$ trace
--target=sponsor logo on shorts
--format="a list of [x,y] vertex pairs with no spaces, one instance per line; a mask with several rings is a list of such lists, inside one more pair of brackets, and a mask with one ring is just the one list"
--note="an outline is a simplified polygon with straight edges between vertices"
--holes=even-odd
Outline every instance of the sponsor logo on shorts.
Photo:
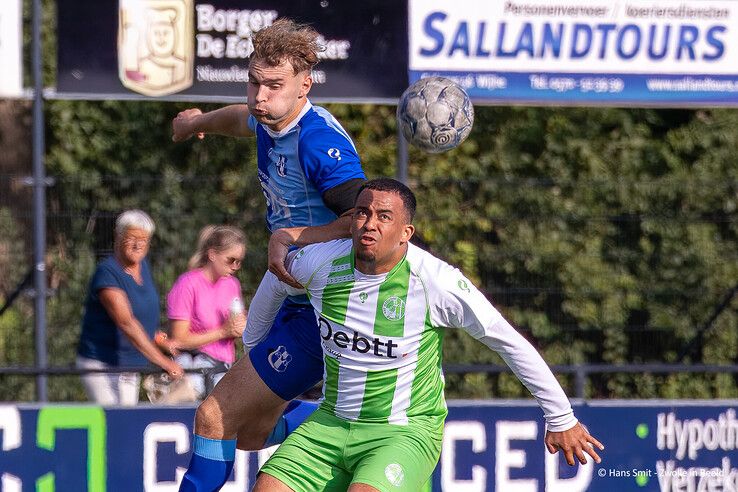
[[396,487],[400,487],[404,480],[404,471],[401,465],[396,463],[392,463],[387,466],[384,471],[387,479],[392,485]]
[[396,296],[391,296],[385,300],[382,306],[382,310],[383,314],[387,319],[392,321],[399,320],[403,318],[405,313],[405,301]]
[[390,358],[398,358],[397,354],[392,351],[399,346],[393,339],[389,338],[384,339],[376,336],[372,338],[366,338],[354,330],[352,335],[337,328],[334,329],[330,322],[320,315],[318,322],[320,329],[320,333],[327,351],[340,358],[341,354],[325,343],[332,341],[335,346],[341,349],[346,349],[360,353],[367,353],[372,351],[375,356]]
[[271,366],[275,371],[280,372],[284,372],[291,361],[293,357],[289,354],[284,346],[280,346],[268,355],[268,359]]
[[470,289],[466,281],[467,280],[461,279],[457,282],[458,287],[463,291],[469,293],[470,293]]

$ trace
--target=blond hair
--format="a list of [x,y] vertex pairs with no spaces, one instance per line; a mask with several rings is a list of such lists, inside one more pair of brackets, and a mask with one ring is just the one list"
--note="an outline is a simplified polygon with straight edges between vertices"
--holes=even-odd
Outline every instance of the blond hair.
[[310,26],[296,23],[290,19],[282,18],[277,20],[270,26],[254,33],[252,39],[254,50],[249,59],[259,59],[271,66],[277,66],[286,61],[290,62],[296,75],[301,72],[312,69],[318,62],[318,53],[325,49],[318,42],[318,32]]
[[244,233],[239,229],[234,227],[222,225],[207,225],[201,231],[198,240],[196,251],[190,259],[188,263],[188,270],[204,267],[208,262],[208,252],[211,248],[217,252],[222,252],[234,246],[241,245],[245,247],[246,241]]

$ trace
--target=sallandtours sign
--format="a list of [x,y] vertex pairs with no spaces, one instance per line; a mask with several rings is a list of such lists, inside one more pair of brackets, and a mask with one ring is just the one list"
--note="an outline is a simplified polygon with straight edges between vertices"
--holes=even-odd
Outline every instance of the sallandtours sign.
[[407,85],[407,6],[385,1],[341,2],[322,0],[119,0],[112,2],[85,0],[58,0],[58,66],[56,98],[131,99],[150,98],[197,101],[221,101],[244,100],[248,77],[248,60],[253,50],[252,33],[269,26],[278,18],[287,17],[312,26],[320,33],[319,42],[325,49],[319,55],[321,60],[312,73],[314,84],[310,94],[313,99],[351,102],[395,100]]
[[409,79],[413,81],[425,76],[440,75],[454,79],[464,87],[475,102],[571,105],[698,106],[738,106],[738,2],[729,0],[457,0],[451,4],[444,0],[409,0],[410,41],[409,46]]
[[[645,491],[672,492],[703,491],[738,492],[738,400],[709,401],[594,401],[574,403],[575,414],[606,447],[599,453],[603,462],[569,467],[561,456],[548,453],[543,443],[545,431],[541,409],[531,400],[507,401],[450,401],[439,464],[422,492],[438,491],[599,492]],[[17,405],[6,403],[0,405],[0,488],[1,492],[40,491],[176,492],[190,458],[195,407],[170,407],[143,405],[133,408],[107,408],[91,405]],[[234,472],[222,491],[241,492],[252,488],[258,469],[272,452],[273,448],[255,453],[237,452]]]

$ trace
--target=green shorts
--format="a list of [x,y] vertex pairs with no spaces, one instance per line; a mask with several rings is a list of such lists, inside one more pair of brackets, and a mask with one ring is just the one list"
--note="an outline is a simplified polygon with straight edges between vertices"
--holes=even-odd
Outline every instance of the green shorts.
[[278,449],[260,470],[278,479],[297,492],[344,491],[353,483],[367,484],[381,491],[396,492],[404,491],[415,492],[422,490],[432,473],[439,459],[442,442],[442,422],[436,418],[430,418],[425,422],[413,422],[407,425],[394,425],[383,423],[362,423],[344,420],[320,408],[282,443]]

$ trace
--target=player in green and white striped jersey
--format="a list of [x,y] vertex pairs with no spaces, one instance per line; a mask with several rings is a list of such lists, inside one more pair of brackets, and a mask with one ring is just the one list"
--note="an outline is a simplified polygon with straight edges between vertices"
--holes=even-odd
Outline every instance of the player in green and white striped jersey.
[[[443,423],[447,413],[443,392],[444,385],[441,367],[443,331],[447,328],[461,328],[500,354],[541,405],[547,425],[546,444],[551,452],[563,450],[569,463],[586,462],[585,452],[599,463],[600,459],[590,444],[603,446],[577,422],[567,397],[540,355],[501,315],[459,270],[407,242],[415,231],[411,223],[416,201],[411,191],[397,181],[384,178],[366,183],[358,194],[352,225],[352,238],[303,247],[290,258],[289,271],[304,287],[316,312],[321,331],[325,365],[323,397],[319,411],[290,436],[264,467],[254,490],[419,490],[432,472],[439,457]],[[285,296],[296,293],[268,272],[259,287],[250,308],[244,340],[247,347],[253,346],[266,334]]]

